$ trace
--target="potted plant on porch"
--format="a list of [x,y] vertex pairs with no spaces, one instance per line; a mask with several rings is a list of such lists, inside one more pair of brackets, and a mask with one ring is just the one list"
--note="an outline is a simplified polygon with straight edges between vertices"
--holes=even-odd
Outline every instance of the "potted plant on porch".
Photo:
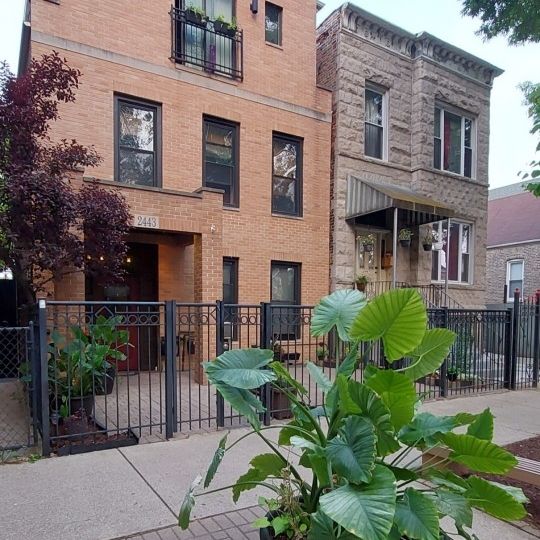
[[[525,516],[523,491],[504,487],[474,474],[505,474],[518,463],[510,453],[492,442],[493,417],[488,410],[478,415],[464,413],[441,417],[419,412],[415,381],[437,369],[448,355],[455,337],[451,331],[441,328],[427,329],[427,314],[420,294],[412,289],[395,289],[379,296],[368,304],[357,290],[340,290],[322,299],[313,314],[311,332],[316,338],[334,330],[340,341],[349,344],[349,352],[337,368],[335,380],[330,381],[318,366],[308,363],[306,367],[325,395],[324,406],[312,408],[307,391],[279,362],[273,361],[272,350],[247,349],[228,351],[203,366],[209,381],[230,405],[251,423],[252,430],[228,444],[228,432],[221,440],[204,478],[205,492],[197,492],[203,476],[195,479],[185,496],[179,514],[179,526],[188,528],[192,509],[199,496],[231,488],[235,502],[244,491],[260,487],[272,492],[271,498],[259,499],[268,509],[267,516],[257,521],[261,538],[328,539],[398,540],[403,539],[436,540],[458,536],[471,539],[474,507],[506,520],[517,520]],[[208,490],[223,460],[246,437],[261,437],[270,451],[251,458],[247,472],[232,485]],[[264,385],[284,385],[295,389],[288,393],[294,418],[290,423],[261,426],[260,417],[265,408],[252,392]],[[355,375],[361,364],[360,349],[378,347],[380,343],[390,364],[404,357],[412,359],[406,368],[383,370],[368,365],[357,382]],[[416,465],[415,452],[437,447],[449,450],[447,456],[422,465]],[[465,465],[473,474],[463,479],[440,467],[450,463]],[[267,436],[268,430],[279,430],[278,442]],[[453,524],[457,532],[447,533],[449,524]],[[454,431],[466,427],[466,433]]]
[[226,21],[224,15],[219,15],[213,22],[214,30],[218,33],[230,37],[234,37],[237,31],[237,27],[236,20],[234,17],[230,23]]
[[434,243],[437,242],[438,236],[436,232],[432,229],[430,228],[423,237],[422,244],[424,251],[428,251],[426,252],[432,251]]
[[413,234],[410,228],[402,228],[399,232],[398,238],[399,242],[402,247],[410,247]]
[[375,236],[372,234],[368,234],[362,237],[361,238],[361,242],[363,251],[369,253],[374,251],[375,243]]
[[356,289],[361,292],[364,293],[366,290],[367,285],[369,281],[368,277],[365,275],[360,275],[356,277],[355,281]]

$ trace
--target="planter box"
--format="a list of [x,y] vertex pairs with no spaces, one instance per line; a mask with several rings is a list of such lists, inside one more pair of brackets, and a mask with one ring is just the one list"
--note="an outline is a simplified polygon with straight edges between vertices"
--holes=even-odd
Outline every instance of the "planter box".
[[290,409],[290,402],[288,397],[282,392],[276,388],[272,388],[271,399],[271,416],[274,418],[279,420],[288,419],[292,417],[292,413]]

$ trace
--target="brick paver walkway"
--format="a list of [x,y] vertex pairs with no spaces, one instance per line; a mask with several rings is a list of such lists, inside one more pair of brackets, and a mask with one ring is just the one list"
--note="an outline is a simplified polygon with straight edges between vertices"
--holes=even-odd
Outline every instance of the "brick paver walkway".
[[249,508],[219,514],[192,522],[189,530],[185,531],[176,526],[164,528],[126,537],[121,540],[186,540],[190,539],[203,540],[259,540],[259,530],[253,527],[253,522],[264,514],[264,510],[257,506]]

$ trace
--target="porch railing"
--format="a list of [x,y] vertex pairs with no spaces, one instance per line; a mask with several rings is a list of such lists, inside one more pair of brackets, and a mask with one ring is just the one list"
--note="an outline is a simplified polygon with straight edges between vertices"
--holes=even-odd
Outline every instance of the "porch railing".
[[228,30],[218,31],[219,22],[198,19],[188,10],[171,7],[171,31],[172,35],[171,58],[176,62],[201,68],[205,71],[239,80],[243,80],[243,34],[241,30]]

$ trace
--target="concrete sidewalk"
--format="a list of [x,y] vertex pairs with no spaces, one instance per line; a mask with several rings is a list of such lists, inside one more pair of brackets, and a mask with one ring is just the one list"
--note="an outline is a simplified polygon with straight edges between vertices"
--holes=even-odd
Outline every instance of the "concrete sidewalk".
[[[3,540],[73,540],[107,540],[137,535],[145,539],[182,538],[172,526],[176,523],[176,515],[185,492],[194,477],[206,469],[223,434],[216,432],[170,441],[67,457],[46,459],[35,462],[0,466],[0,521],[2,525],[0,535]],[[464,410],[476,412],[490,406],[496,418],[495,442],[505,444],[540,434],[540,392],[529,390],[462,398],[428,403],[422,408],[438,414],[449,414]],[[226,457],[215,481],[215,487],[231,484],[247,470],[249,458],[267,448],[258,436],[252,436],[236,447],[237,451]],[[260,492],[250,491],[243,494],[237,506],[232,503],[230,491],[199,498],[193,514],[197,518],[219,515],[236,509],[255,506]],[[534,538],[525,532],[480,514],[475,529],[481,539],[496,536],[507,539]],[[235,429],[230,436],[231,442],[246,433],[247,429]],[[208,531],[225,539],[224,531]]]

